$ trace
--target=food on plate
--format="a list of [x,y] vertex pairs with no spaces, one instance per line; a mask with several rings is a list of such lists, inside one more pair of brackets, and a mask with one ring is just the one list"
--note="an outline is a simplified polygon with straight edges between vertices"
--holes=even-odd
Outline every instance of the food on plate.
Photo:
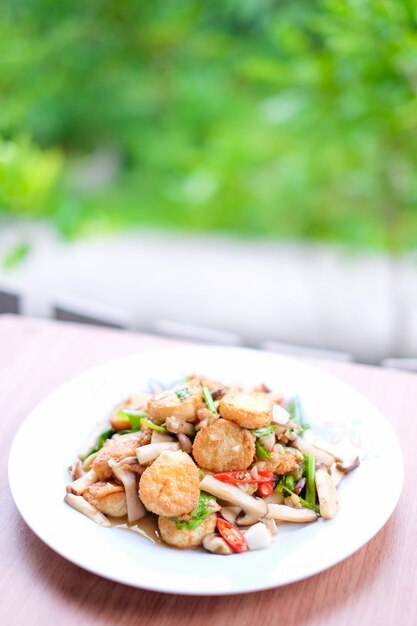
[[307,428],[300,400],[297,396],[286,401],[283,395],[261,384],[250,390],[194,374],[171,388],[152,393],[138,392],[119,402],[111,411],[108,420],[87,450],[81,453],[71,468],[71,481],[67,486],[66,503],[100,525],[107,527],[124,523],[139,525],[152,516],[157,524],[159,538],[168,545],[181,549],[200,547],[214,554],[227,555],[270,547],[281,523],[310,523],[319,519],[330,520],[336,515],[338,506],[337,488],[344,477],[359,465],[359,458],[343,458],[324,440],[309,442],[303,438]]

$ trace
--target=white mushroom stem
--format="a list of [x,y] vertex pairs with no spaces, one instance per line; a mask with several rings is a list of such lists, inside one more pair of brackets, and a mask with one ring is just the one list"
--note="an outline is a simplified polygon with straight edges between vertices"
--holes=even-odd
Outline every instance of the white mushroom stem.
[[138,460],[141,465],[145,465],[150,463],[154,461],[161,453],[168,450],[173,451],[179,450],[179,444],[176,442],[171,443],[167,442],[163,442],[159,443],[153,443],[138,447],[136,451]]
[[336,446],[333,445],[328,441],[318,437],[314,437],[310,442],[314,447],[334,457],[335,461],[343,461],[339,451]]
[[68,493],[73,493],[77,495],[81,495],[86,489],[99,480],[99,478],[95,471],[92,469],[85,474],[79,478],[72,482],[67,485],[66,489]]
[[85,472],[82,464],[80,460],[78,458],[74,463],[70,469],[71,471],[71,477],[73,481],[79,478],[84,475]]
[[108,463],[112,470],[114,475],[121,481],[125,489],[127,509],[128,521],[131,523],[136,521],[142,518],[146,515],[146,511],[138,496],[136,476],[134,472],[122,467],[131,464],[136,464],[138,460],[134,457],[127,457],[117,462],[111,458]]
[[295,447],[299,449],[303,454],[314,454],[317,462],[322,463],[328,467],[330,467],[336,460],[334,456],[320,449],[313,445],[308,443],[301,438],[297,436],[294,442]]
[[211,475],[207,474],[200,483],[200,488],[204,491],[213,495],[240,508],[257,520],[262,517],[267,513],[268,508],[266,504],[263,500],[254,498],[233,485],[219,481]]
[[337,488],[340,483],[343,479],[345,475],[341,470],[339,470],[336,463],[335,464],[334,462],[330,468],[330,475],[332,479],[334,486]]
[[166,418],[165,425],[168,431],[176,434],[181,433],[187,435],[191,435],[195,432],[195,428],[193,424],[186,421],[180,418],[173,416]]
[[338,500],[336,488],[330,475],[325,469],[317,469],[315,476],[315,480],[319,502],[320,508],[320,513],[323,519],[332,519],[336,514],[338,506]]
[[106,517],[93,506],[89,503],[81,496],[72,494],[68,492],[64,499],[67,504],[87,517],[99,525],[105,527],[111,527],[112,525]]
[[167,433],[162,432],[154,430],[152,432],[151,438],[151,442],[152,444],[157,443],[170,443],[175,442],[174,438]]
[[317,521],[317,514],[312,510],[306,508],[296,509],[285,505],[275,504],[269,504],[268,507],[267,519],[273,519],[281,521],[303,523]]

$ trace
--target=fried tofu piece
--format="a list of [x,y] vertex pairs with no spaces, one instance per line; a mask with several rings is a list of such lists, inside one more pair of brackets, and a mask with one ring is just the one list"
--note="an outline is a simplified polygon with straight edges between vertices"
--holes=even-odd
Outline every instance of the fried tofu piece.
[[219,413],[223,418],[233,422],[244,428],[255,429],[271,424],[273,403],[269,395],[261,392],[239,392],[228,394],[222,398],[218,409]]
[[144,472],[141,477],[139,487],[139,494],[140,498],[147,509],[159,515],[166,517],[180,516],[189,513],[196,507],[199,496],[199,470],[189,455],[181,451],[164,451]]
[[122,409],[126,409],[145,410],[149,401],[152,397],[150,393],[142,392],[130,396],[115,406],[109,421],[115,431],[127,430],[131,428],[131,425],[128,417],[123,417],[118,413]]
[[158,423],[162,423],[169,417],[174,416],[182,419],[188,422],[195,422],[197,418],[197,411],[202,402],[202,390],[200,381],[196,379],[192,379],[184,383],[184,385],[173,390],[163,392],[152,397],[149,401],[147,406],[147,410],[150,416]]
[[247,469],[253,460],[255,452],[255,440],[253,435],[247,430],[241,428],[234,423],[220,418],[210,425],[200,430],[196,436],[193,445],[193,455],[196,461],[199,466],[210,471],[217,472],[235,470],[243,470]]
[[136,456],[136,449],[141,446],[150,443],[150,436],[141,432],[136,432],[119,436],[115,439],[110,439],[106,441],[102,449],[96,455],[92,464],[92,468],[95,472],[100,480],[104,480],[108,478],[112,475],[112,471],[108,464],[109,459],[117,461],[129,456]]
[[158,519],[158,526],[162,540],[175,547],[184,549],[201,545],[205,536],[213,532],[216,529],[217,515],[212,513],[199,525],[193,529],[178,529],[175,523],[175,521],[167,517],[160,516]]
[[114,517],[124,517],[127,513],[127,509],[125,491],[122,485],[101,481],[95,483],[85,490],[82,495],[85,499],[88,502],[98,510],[106,515]]

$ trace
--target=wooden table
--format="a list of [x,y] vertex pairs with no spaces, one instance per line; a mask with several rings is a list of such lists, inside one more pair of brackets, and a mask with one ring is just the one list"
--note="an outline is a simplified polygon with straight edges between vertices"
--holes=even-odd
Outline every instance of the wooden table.
[[[150,336],[69,324],[4,316],[0,320],[0,391],[1,499],[0,503],[1,587],[0,622],[6,626],[105,624],[130,625],[184,626],[269,624],[331,626],[405,626],[417,624],[417,414],[417,375],[376,368],[321,361],[315,364],[338,375],[368,396],[388,417],[398,433],[406,459],[406,480],[404,492],[396,511],[381,532],[362,549],[342,563],[310,579],[278,589],[245,595],[214,598],[173,596],[134,589],[102,579],[67,562],[44,545],[23,522],[13,502],[7,485],[6,464],[11,441],[20,424],[32,407],[59,384],[85,369],[112,358],[156,347],[176,345],[176,343]],[[28,488],[32,487],[28,468]]]

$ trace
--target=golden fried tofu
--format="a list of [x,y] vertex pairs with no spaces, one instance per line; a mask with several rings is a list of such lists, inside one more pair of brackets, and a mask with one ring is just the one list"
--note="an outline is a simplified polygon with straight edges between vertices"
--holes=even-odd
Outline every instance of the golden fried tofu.
[[136,433],[131,433],[119,436],[115,439],[110,439],[106,441],[102,449],[96,455],[92,464],[92,468],[101,480],[107,479],[112,475],[112,471],[108,464],[109,459],[117,461],[129,456],[136,456],[136,449],[141,446],[150,443],[150,436],[141,432]]
[[199,496],[199,470],[189,455],[181,451],[164,451],[142,474],[139,485],[139,496],[146,508],[156,514],[168,517],[179,516],[189,513],[196,507]]
[[273,404],[271,398],[268,394],[260,392],[238,392],[228,394],[222,398],[218,409],[219,413],[223,418],[233,422],[244,428],[256,429],[270,424],[272,419],[272,412]]
[[252,463],[255,452],[255,440],[253,435],[247,430],[241,428],[234,423],[220,418],[210,425],[200,430],[196,436],[193,445],[193,455],[196,461],[199,466],[210,471],[217,472],[235,470],[245,470]]
[[196,379],[191,379],[175,389],[167,391],[156,395],[150,399],[147,406],[147,410],[150,416],[158,423],[163,423],[167,417],[175,416],[189,422],[195,422],[197,418],[197,411],[202,402],[202,390],[200,381]]
[[126,409],[145,410],[150,399],[152,397],[150,393],[142,392],[130,396],[115,406],[110,417],[110,422],[114,430],[118,431],[130,429],[131,425],[128,417],[123,417],[118,413],[122,409]]
[[210,533],[214,532],[216,527],[217,515],[212,513],[198,526],[193,529],[178,529],[174,521],[167,517],[160,516],[158,519],[158,526],[162,540],[169,544],[178,548],[188,548],[201,545],[205,536]]
[[88,502],[101,512],[112,517],[124,517],[127,513],[127,509],[125,491],[122,485],[102,481],[98,481],[86,489],[82,495],[85,499]]

